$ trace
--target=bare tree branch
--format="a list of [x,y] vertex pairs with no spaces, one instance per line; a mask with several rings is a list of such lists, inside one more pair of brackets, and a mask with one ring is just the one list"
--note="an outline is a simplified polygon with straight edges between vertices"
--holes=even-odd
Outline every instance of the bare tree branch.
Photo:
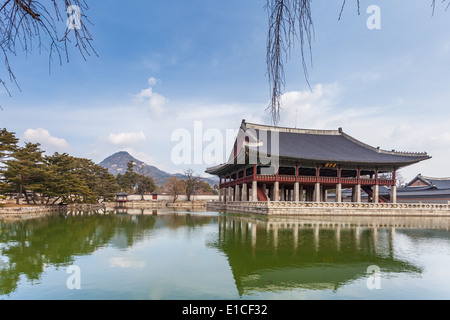
[[[303,70],[306,82],[310,88],[309,79],[308,66],[305,55],[308,50],[311,57],[311,66],[312,64],[311,45],[314,31],[311,8],[312,0],[266,0],[266,4],[265,8],[268,12],[269,24],[267,47],[267,72],[269,81],[271,97],[269,105],[267,109],[270,113],[274,125],[277,125],[280,119],[280,112],[282,108],[282,103],[281,99],[285,85],[285,72],[284,67],[295,44],[299,42]],[[338,18],[340,21],[347,0],[342,0],[342,6]],[[437,3],[436,0],[431,0],[432,14],[434,14]],[[446,11],[450,6],[450,0],[439,0],[446,5]],[[357,7],[357,13],[360,14],[360,0],[355,0]]]
[[[62,64],[62,55],[66,55],[66,60],[69,61],[68,44],[74,41],[75,46],[79,51],[85,60],[88,55],[92,52],[97,55],[92,45],[92,36],[86,27],[90,22],[85,14],[88,9],[87,3],[83,0],[53,0],[49,1],[35,0],[5,0],[0,6],[0,53],[3,57],[4,65],[10,81],[15,84],[20,89],[9,60],[9,56],[16,56],[20,53],[28,54],[32,52],[35,42],[40,53],[45,48],[49,53],[49,66],[55,53]],[[68,14],[65,19],[59,10],[63,4],[65,13],[70,6],[75,6],[80,9],[80,20],[76,28],[69,28],[66,24]],[[5,79],[0,76],[0,82],[5,88],[10,96],[12,96],[6,85]],[[64,34],[60,36],[58,30],[61,30],[65,28]]]
[[271,100],[268,109],[271,115],[272,121],[276,125],[279,121],[279,117],[282,106],[281,98],[282,92],[285,86],[285,78],[284,65],[290,54],[292,48],[297,41],[300,43],[300,50],[305,78],[308,83],[308,70],[305,55],[305,43],[311,53],[311,47],[313,32],[313,26],[311,14],[311,4],[312,0],[267,0],[266,7],[269,13],[269,29],[267,45],[267,71],[271,88]]

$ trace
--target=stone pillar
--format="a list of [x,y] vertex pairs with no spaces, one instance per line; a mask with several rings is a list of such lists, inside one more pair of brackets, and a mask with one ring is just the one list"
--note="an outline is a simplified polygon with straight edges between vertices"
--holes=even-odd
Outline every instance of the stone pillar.
[[391,203],[397,203],[397,185],[396,187],[395,185],[391,187]]
[[378,185],[374,185],[372,188],[373,192],[373,203],[378,203],[379,201],[379,187]]
[[257,200],[258,202],[257,193],[257,182],[255,179],[252,183],[252,201],[256,202]]
[[342,183],[341,185],[340,183],[336,185],[336,197],[335,201],[338,203],[341,203],[342,201]]
[[304,194],[304,187],[302,184],[299,189],[299,201],[301,201],[301,202],[305,201]]
[[285,201],[285,192],[286,194],[285,189],[283,185],[281,188],[281,194],[280,201]]
[[321,201],[323,202],[327,202],[327,191],[322,185],[321,187]]
[[234,188],[230,187],[228,189],[228,201],[231,202],[233,201],[233,189]]
[[248,195],[247,184],[245,183],[243,183],[242,188],[242,201],[247,202],[248,200]]
[[356,186],[356,201],[357,203],[361,203],[361,185],[359,184],[357,185]]
[[300,200],[300,192],[299,187],[300,187],[298,182],[295,182],[294,187],[294,200],[295,202],[299,202]]
[[320,183],[316,183],[315,186],[314,196],[314,200],[312,201],[317,202],[321,202],[321,188]]
[[241,201],[240,194],[240,187],[241,186],[237,185],[235,187],[235,201]]
[[279,183],[277,180],[274,185],[274,197],[273,201],[280,201],[279,192]]

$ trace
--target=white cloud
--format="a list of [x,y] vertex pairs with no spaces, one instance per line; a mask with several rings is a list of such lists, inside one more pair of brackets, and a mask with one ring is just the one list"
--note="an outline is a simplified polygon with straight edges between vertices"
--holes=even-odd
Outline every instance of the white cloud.
[[51,136],[50,131],[40,128],[36,129],[27,129],[24,134],[23,137],[26,142],[40,143],[43,149],[48,152],[57,152],[66,151],[71,148],[65,139],[64,139]]
[[114,257],[109,260],[110,266],[112,268],[116,267],[125,269],[132,268],[142,269],[146,266],[146,262],[144,261],[134,260],[133,258],[129,259],[122,257]]
[[151,87],[157,84],[158,81],[159,80],[153,77],[152,77],[148,79],[148,83],[150,87]]
[[168,100],[167,98],[159,94],[154,92],[152,87],[158,83],[158,79],[151,77],[148,81],[149,88],[143,89],[140,93],[135,96],[136,103],[144,103],[149,109],[153,116],[160,117],[164,115]]
[[322,121],[326,118],[329,122],[331,112],[330,111],[337,102],[341,89],[339,85],[335,83],[326,85],[318,84],[311,89],[313,90],[297,91],[291,91],[287,92],[282,95],[282,105],[280,126],[294,127],[295,126],[305,128],[319,128],[326,124]]
[[117,146],[132,145],[142,142],[146,141],[146,135],[142,132],[122,132],[124,133],[120,133],[116,134],[112,133],[108,136],[108,141],[112,144]]

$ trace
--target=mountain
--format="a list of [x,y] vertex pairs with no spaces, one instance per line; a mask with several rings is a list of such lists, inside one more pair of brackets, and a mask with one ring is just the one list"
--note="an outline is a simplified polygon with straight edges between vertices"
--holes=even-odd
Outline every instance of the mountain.
[[[135,164],[134,170],[139,173],[151,176],[154,180],[156,184],[160,186],[164,184],[169,177],[175,176],[180,179],[184,179],[184,175],[179,173],[175,174],[171,174],[161,170],[154,166],[149,165],[135,158],[125,151],[121,151],[110,156],[103,160],[99,165],[107,169],[112,174],[116,176],[120,173],[123,174],[126,172],[128,162],[131,161]],[[202,178],[202,180],[208,183],[212,186],[218,184],[218,180],[207,178]]]

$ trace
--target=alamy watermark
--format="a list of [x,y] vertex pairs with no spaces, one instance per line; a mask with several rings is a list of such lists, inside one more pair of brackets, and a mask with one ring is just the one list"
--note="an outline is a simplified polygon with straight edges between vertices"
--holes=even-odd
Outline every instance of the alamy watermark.
[[370,5],[367,9],[367,14],[371,14],[367,20],[366,25],[369,30],[380,30],[381,28],[381,8],[377,5]]
[[376,266],[377,265],[368,266],[367,273],[369,276],[367,279],[366,284],[368,289],[371,290],[380,290],[381,288],[381,271],[380,267]]
[[[173,164],[180,165],[207,165],[212,166],[232,161],[234,164],[260,165],[266,168],[273,167],[277,167],[279,163],[279,132],[275,130],[271,131],[248,128],[244,131],[242,128],[238,130],[234,129],[228,129],[224,130],[216,129],[204,129],[202,121],[194,121],[193,130],[184,129],[182,128],[174,130],[171,136],[171,141],[175,144],[171,152],[171,159]],[[230,158],[226,159],[227,152],[226,147],[232,148]]]
[[67,9],[68,18],[66,22],[67,28],[70,30],[74,30],[74,29],[78,30],[82,28],[81,19],[81,9],[80,7],[75,5],[70,5]]
[[70,266],[69,266],[66,272],[68,274],[70,274],[66,282],[66,285],[69,290],[81,290],[81,270],[79,266],[74,265]]

